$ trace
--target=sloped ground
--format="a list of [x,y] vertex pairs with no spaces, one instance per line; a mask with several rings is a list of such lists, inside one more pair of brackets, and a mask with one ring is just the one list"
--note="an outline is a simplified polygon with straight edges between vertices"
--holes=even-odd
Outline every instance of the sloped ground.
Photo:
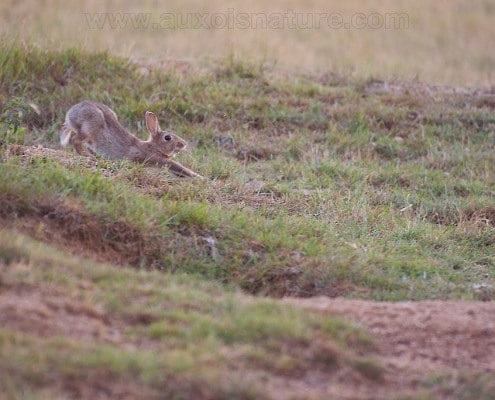
[[[7,398],[143,398],[454,399],[494,399],[493,336],[495,285],[494,138],[493,91],[456,89],[414,83],[354,80],[334,73],[300,77],[234,59],[201,69],[180,63],[137,65],[103,54],[83,54],[77,49],[58,54],[25,45],[0,45],[0,132],[0,356],[1,394]],[[167,171],[121,162],[82,158],[58,148],[57,131],[67,107],[86,96],[110,103],[124,125],[138,132],[144,110],[155,110],[162,123],[190,140],[192,153],[178,156],[181,162],[208,177],[205,181],[171,179]]]
[[217,286],[155,272],[138,272],[109,265],[99,265],[80,258],[67,259],[67,254],[29,240],[16,232],[0,231],[2,242],[0,248],[1,283],[0,290],[0,370],[4,379],[0,383],[0,392],[7,398],[55,398],[59,396],[88,399],[131,398],[225,399],[232,398],[249,399],[324,398],[329,394],[341,396],[349,384],[366,394],[369,387],[380,388],[382,368],[370,358],[375,352],[367,334],[332,316],[324,317],[314,313],[302,312],[279,303],[226,292]]
[[[492,302],[428,301],[410,302],[380,302],[313,297],[309,299],[285,298],[281,302],[327,318],[339,317],[364,328],[372,337],[372,347],[363,347],[357,352],[366,359],[335,364],[331,360],[328,368],[321,368],[321,356],[325,361],[325,352],[340,354],[342,350],[320,341],[302,346],[300,354],[315,354],[296,367],[282,360],[280,365],[268,367],[262,363],[245,364],[243,350],[222,350],[229,364],[235,365],[244,378],[234,378],[225,371],[225,382],[215,384],[191,381],[190,377],[182,377],[166,389],[182,398],[216,398],[230,394],[228,382],[232,379],[246,379],[256,384],[256,390],[239,389],[238,395],[248,398],[262,396],[277,399],[295,398],[322,399],[376,399],[429,398],[448,399],[491,398],[495,393],[492,377],[495,372],[495,306]],[[32,336],[45,340],[62,337],[74,342],[112,345],[117,348],[150,350],[160,353],[167,350],[167,346],[145,337],[129,338],[128,330],[140,326],[149,326],[156,318],[145,313],[129,316],[115,314],[93,300],[94,282],[73,277],[66,266],[58,273],[67,274],[66,279],[75,279],[76,293],[53,283],[37,283],[31,279],[12,280],[9,268],[29,275],[32,268],[43,268],[43,262],[22,262],[13,268],[4,251],[0,296],[0,324],[4,330]],[[97,242],[102,233],[98,231],[99,222],[87,220],[77,205],[67,208],[61,203],[48,210],[49,205],[36,205],[37,212],[23,214],[2,213],[2,225],[33,236],[74,256],[126,265],[138,249],[125,247],[127,227],[122,224],[116,227],[122,236],[120,247],[105,246]],[[156,387],[105,373],[91,374],[85,383],[62,376],[50,381],[51,390],[80,398],[153,398],[157,396]],[[38,147],[10,146],[10,155],[20,155],[29,160],[35,157],[49,157],[69,166],[75,162],[84,164],[85,168],[94,168],[94,160],[68,156],[66,152]],[[81,236],[71,237],[71,232],[79,223],[97,230]],[[248,304],[258,300],[238,294],[235,301]],[[10,394],[15,397],[22,393],[11,390]],[[107,231],[113,225],[107,220]],[[132,235],[129,242],[136,243]]]
[[[12,230],[9,238],[2,232],[0,303],[0,353],[4,362],[0,362],[0,370],[7,380],[0,386],[7,398],[25,398],[26,393],[48,399],[61,394],[83,399],[136,398],[158,398],[160,390],[178,398],[237,398],[354,399],[492,399],[494,394],[495,352],[495,303],[447,301],[396,302],[376,302],[322,297],[307,299],[288,298],[279,302],[307,311],[317,319],[331,321],[337,316],[364,328],[372,342],[351,335],[346,348],[332,341],[331,336],[346,335],[347,328],[338,324],[331,335],[314,332],[306,341],[297,341],[275,349],[269,361],[259,355],[267,341],[275,339],[280,343],[291,338],[270,337],[269,330],[261,340],[249,340],[241,346],[224,343],[219,348],[202,343],[203,338],[198,338],[200,350],[193,351],[193,365],[182,367],[187,373],[166,372],[171,375],[166,383],[129,378],[125,367],[119,367],[119,354],[134,351],[152,352],[162,357],[181,348],[172,320],[165,320],[166,331],[157,334],[152,330],[171,309],[184,314],[201,307],[196,293],[205,293],[205,288],[181,284],[167,278],[167,283],[156,282],[157,276],[147,276],[128,270],[129,287],[125,289],[104,287],[101,282],[124,281],[116,266],[104,267],[85,262],[85,267],[74,267],[84,260],[44,255],[39,259],[23,247],[24,239]],[[68,351],[82,358],[98,351],[98,346],[110,346],[117,352],[113,364],[103,357],[102,361],[94,360],[88,364],[71,360],[81,371],[76,377],[65,363],[49,353],[54,350],[62,356]],[[211,287],[200,302],[215,303],[257,304],[260,300],[239,294],[233,297]],[[131,294],[129,310],[115,309],[100,297],[110,289],[119,297]],[[153,307],[146,306],[155,288],[153,281],[160,287],[171,287],[183,293],[181,301],[164,290]],[[140,364],[130,369],[132,374],[143,375]],[[298,324],[299,316],[292,315],[289,324]],[[197,366],[207,366],[212,376]],[[269,317],[277,325],[278,315]],[[188,351],[178,358],[192,357]],[[24,362],[33,363],[26,371]],[[18,354],[23,347],[27,355]],[[244,313],[242,305],[236,312]]]

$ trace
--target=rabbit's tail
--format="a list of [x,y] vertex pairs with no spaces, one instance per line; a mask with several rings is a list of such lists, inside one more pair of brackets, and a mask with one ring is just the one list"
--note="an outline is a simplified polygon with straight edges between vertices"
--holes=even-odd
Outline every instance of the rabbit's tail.
[[66,123],[63,126],[62,130],[60,133],[60,142],[62,147],[66,147],[69,144],[71,136],[73,132],[73,131],[70,126]]

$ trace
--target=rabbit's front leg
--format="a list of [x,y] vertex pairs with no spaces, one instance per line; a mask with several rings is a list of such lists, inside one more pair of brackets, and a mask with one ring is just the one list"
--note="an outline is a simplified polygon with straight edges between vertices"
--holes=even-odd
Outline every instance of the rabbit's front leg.
[[202,176],[198,174],[177,162],[172,160],[164,160],[164,164],[165,164],[169,167],[169,171],[173,173],[175,175],[182,177],[186,177],[203,178]]

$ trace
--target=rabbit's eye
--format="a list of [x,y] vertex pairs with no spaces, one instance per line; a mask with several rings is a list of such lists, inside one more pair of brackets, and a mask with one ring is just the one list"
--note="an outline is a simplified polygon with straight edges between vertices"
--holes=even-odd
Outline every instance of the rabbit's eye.
[[170,141],[172,140],[172,136],[170,134],[166,134],[165,136],[164,134],[164,140],[166,141]]

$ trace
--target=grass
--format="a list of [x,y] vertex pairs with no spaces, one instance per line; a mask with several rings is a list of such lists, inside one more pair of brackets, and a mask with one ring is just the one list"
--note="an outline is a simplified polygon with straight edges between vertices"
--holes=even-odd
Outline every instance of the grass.
[[[217,398],[323,398],[331,387],[338,393],[342,378],[360,394],[384,384],[386,373],[369,333],[329,314],[288,306],[272,298],[287,296],[336,296],[374,300],[464,299],[495,300],[494,118],[492,93],[485,91],[457,91],[398,80],[387,82],[332,73],[288,74],[265,64],[231,57],[197,66],[177,61],[166,66],[136,64],[107,52],[89,53],[80,48],[52,50],[6,38],[0,44],[0,282],[2,328],[0,332],[0,394],[10,398]],[[180,161],[208,178],[204,181],[171,178],[167,171],[126,162],[83,158],[59,148],[58,131],[68,107],[86,97],[110,104],[126,127],[144,136],[143,113],[149,109],[157,113],[161,124],[189,140],[193,152],[177,156]],[[411,395],[490,398],[493,384],[483,375],[450,375],[450,370],[410,391]],[[397,397],[410,393],[393,389]],[[313,392],[307,382],[317,382]]]
[[[227,291],[219,285],[180,275],[176,276],[155,271],[137,271],[92,262],[72,256],[23,236],[0,231],[1,287],[13,295],[22,296],[24,304],[19,312],[9,307],[3,309],[3,326],[0,332],[0,369],[3,377],[0,390],[11,398],[24,398],[26,393],[43,396],[46,390],[72,397],[86,397],[91,394],[83,391],[86,383],[95,396],[104,388],[107,394],[132,396],[138,393],[145,398],[153,398],[158,394],[172,398],[271,398],[267,391],[271,377],[303,376],[309,368],[331,374],[337,366],[349,366],[361,374],[363,353],[372,358],[373,352],[368,335],[350,324],[334,317],[285,306],[271,300],[249,299],[238,292]],[[260,378],[264,380],[263,390],[256,382]],[[84,320],[83,324],[75,323],[76,318]],[[9,329],[11,321],[17,329]]]
[[86,162],[58,153],[4,151],[0,171],[2,216],[11,220],[14,214],[41,223],[30,230],[44,240],[43,226],[61,233],[72,246],[78,243],[108,261],[201,276],[238,286],[250,292],[274,296],[290,295],[309,296],[321,294],[384,300],[425,299],[493,299],[495,227],[493,201],[495,183],[491,169],[494,161],[493,112],[480,95],[439,91],[434,97],[424,95],[421,86],[382,90],[376,81],[342,79],[326,84],[322,76],[282,76],[266,66],[232,58],[207,69],[193,69],[186,76],[173,66],[168,71],[142,75],[135,64],[106,53],[86,54],[80,48],[57,52],[6,40],[0,50],[0,98],[4,147],[12,143],[35,144],[57,148],[57,132],[69,105],[88,97],[112,106],[125,126],[142,133],[142,115],[147,108],[156,111],[163,125],[173,129],[192,143],[193,154],[180,156],[181,161],[209,178],[207,182],[169,179],[165,171],[150,170],[124,162]]

